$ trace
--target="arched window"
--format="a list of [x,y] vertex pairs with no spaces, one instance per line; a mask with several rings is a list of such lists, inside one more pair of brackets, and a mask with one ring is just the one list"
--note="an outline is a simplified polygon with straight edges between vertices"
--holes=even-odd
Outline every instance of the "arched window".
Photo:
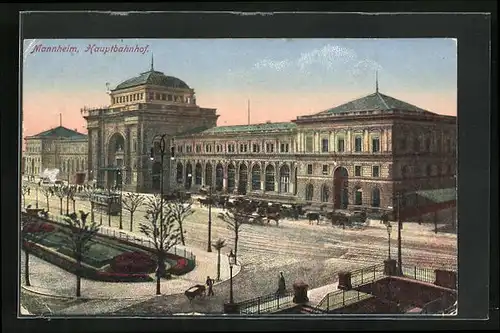
[[254,164],[252,168],[252,174],[251,178],[252,184],[252,191],[260,190],[261,188],[261,170],[259,165],[258,164]]
[[324,184],[322,185],[321,194],[321,201],[323,202],[327,202],[329,201],[330,189],[328,185]]
[[372,189],[372,201],[371,206],[374,207],[380,207],[380,189],[376,187]]
[[202,183],[202,167],[200,163],[197,163],[195,167],[195,185],[201,185]]
[[298,191],[297,187],[298,181],[297,173],[297,169],[299,168],[295,167],[294,172],[294,195],[297,195]]
[[308,184],[306,187],[306,195],[305,197],[306,201],[311,201],[313,200],[314,188],[312,184]]
[[288,165],[283,165],[280,169],[280,181],[279,192],[281,193],[285,193],[289,192],[290,172]]
[[274,185],[275,179],[275,169],[273,165],[269,164],[266,168],[265,173],[265,191],[274,191],[275,189],[275,183]]
[[177,163],[176,178],[178,184],[182,184],[183,182],[183,166],[181,162]]
[[354,198],[355,203],[353,204],[360,206],[363,204],[363,196],[362,189],[360,187],[356,187],[358,188],[355,188],[355,194],[354,192],[355,198]]
[[213,169],[210,163],[207,163],[205,167],[205,185],[208,186],[213,186],[213,176],[212,178],[213,173]]

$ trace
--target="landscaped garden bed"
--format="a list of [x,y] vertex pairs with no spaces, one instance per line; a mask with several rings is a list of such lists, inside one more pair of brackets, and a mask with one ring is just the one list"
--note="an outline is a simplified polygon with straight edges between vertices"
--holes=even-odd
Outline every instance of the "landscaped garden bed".
[[[84,256],[81,265],[81,277],[93,280],[115,282],[135,282],[152,281],[157,266],[156,257],[154,249],[128,241],[99,234],[91,241],[92,245],[89,250]],[[74,259],[71,247],[65,237],[58,229],[67,227],[63,224],[46,220],[46,222],[36,223],[29,227],[37,229],[30,230],[30,234],[38,231],[46,233],[42,238],[29,238],[23,241],[23,249],[29,247],[29,252],[71,273],[75,273],[78,265]],[[167,253],[166,258],[166,264],[165,278],[174,275],[183,275],[195,268],[195,261],[173,254]]]

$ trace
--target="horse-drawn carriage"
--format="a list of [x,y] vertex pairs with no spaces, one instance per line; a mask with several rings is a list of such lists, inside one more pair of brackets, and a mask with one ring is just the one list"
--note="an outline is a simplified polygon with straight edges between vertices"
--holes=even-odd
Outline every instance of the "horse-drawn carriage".
[[201,298],[206,296],[206,288],[204,285],[198,284],[192,287],[191,287],[184,292],[185,296],[191,301],[197,297]]

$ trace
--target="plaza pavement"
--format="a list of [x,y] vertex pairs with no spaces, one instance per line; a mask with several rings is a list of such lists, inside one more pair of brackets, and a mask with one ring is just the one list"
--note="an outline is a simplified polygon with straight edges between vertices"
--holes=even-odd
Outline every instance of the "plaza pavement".
[[[323,221],[318,225],[311,225],[305,220],[294,221],[284,220],[277,226],[272,223],[268,225],[246,225],[242,228],[238,245],[238,256],[241,260],[241,271],[234,279],[234,297],[236,302],[272,293],[276,290],[279,272],[283,270],[289,290],[293,281],[302,280],[309,284],[311,300],[321,297],[335,288],[319,291],[314,290],[335,283],[338,271],[355,269],[381,263],[387,258],[387,232],[384,225],[374,220],[366,229],[360,230],[332,228],[331,224]],[[416,265],[423,268],[456,268],[457,257],[456,246],[456,234],[442,233],[434,234],[432,224],[405,223],[403,234],[403,260],[405,265]],[[223,304],[229,298],[229,281],[214,287],[216,295],[205,300],[196,300],[189,302],[184,295],[164,295],[131,304],[124,300],[116,303],[123,303],[120,310],[110,301],[102,301],[100,307],[97,300],[93,302],[92,314],[107,313],[122,315],[147,316],[164,315],[179,312],[221,313]],[[194,204],[195,213],[185,221],[186,241],[189,246],[205,249],[207,240],[207,209]],[[212,209],[212,240],[225,239],[227,244],[226,252],[234,245],[232,233],[217,216],[218,209]],[[138,222],[144,217],[144,207],[134,214],[134,231],[138,232]],[[57,198],[50,198],[51,213],[59,211],[59,203]],[[89,210],[89,202],[77,201],[77,209]],[[392,236],[392,251],[395,256],[397,232],[393,229]],[[124,212],[123,219],[124,228],[129,229],[129,215]],[[118,217],[112,216],[111,226],[118,232]],[[46,208],[45,198],[40,196],[40,208]],[[28,203],[34,203],[34,190],[27,199]],[[80,312],[75,308],[73,313],[87,313],[86,310]],[[104,225],[108,224],[107,216],[104,214]],[[221,262],[228,261],[224,256]],[[84,288],[81,296],[85,295]],[[100,215],[96,214],[97,221]]]
[[[61,297],[74,297],[76,290],[76,284],[74,275],[31,254],[30,259],[30,287],[22,286],[26,290],[43,295]],[[81,294],[84,299],[146,299],[156,295],[156,281],[146,282],[104,282],[81,279]],[[172,280],[161,279],[161,290],[163,295],[180,294],[194,285],[199,284],[205,284],[207,275],[216,280],[217,272],[217,252],[208,252],[196,248],[177,246],[181,251],[185,248],[196,256],[196,267],[190,272],[181,276],[173,276]],[[221,253],[221,260],[220,281],[216,281],[215,285],[229,279],[229,264],[225,253]],[[24,275],[24,251],[21,255],[21,277]],[[236,265],[233,269],[233,276],[237,275],[241,268]]]

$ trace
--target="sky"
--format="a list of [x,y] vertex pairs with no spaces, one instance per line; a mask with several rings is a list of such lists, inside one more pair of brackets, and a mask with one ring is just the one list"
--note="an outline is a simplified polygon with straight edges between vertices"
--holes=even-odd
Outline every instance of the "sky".
[[[23,63],[22,86],[23,136],[31,135],[59,126],[61,113],[63,126],[86,133],[86,124],[80,113],[80,108],[110,105],[106,84],[112,89],[122,82],[150,69],[152,54],[155,70],[180,78],[195,90],[198,105],[217,109],[219,126],[247,123],[247,105],[250,100],[251,124],[269,121],[289,121],[301,115],[313,114],[375,92],[375,78],[378,71],[379,92],[440,114],[457,116],[457,58],[456,39],[431,39],[174,39],[24,40],[22,54]],[[65,52],[41,52],[40,46],[61,46]],[[123,50],[126,45],[131,51]]]

